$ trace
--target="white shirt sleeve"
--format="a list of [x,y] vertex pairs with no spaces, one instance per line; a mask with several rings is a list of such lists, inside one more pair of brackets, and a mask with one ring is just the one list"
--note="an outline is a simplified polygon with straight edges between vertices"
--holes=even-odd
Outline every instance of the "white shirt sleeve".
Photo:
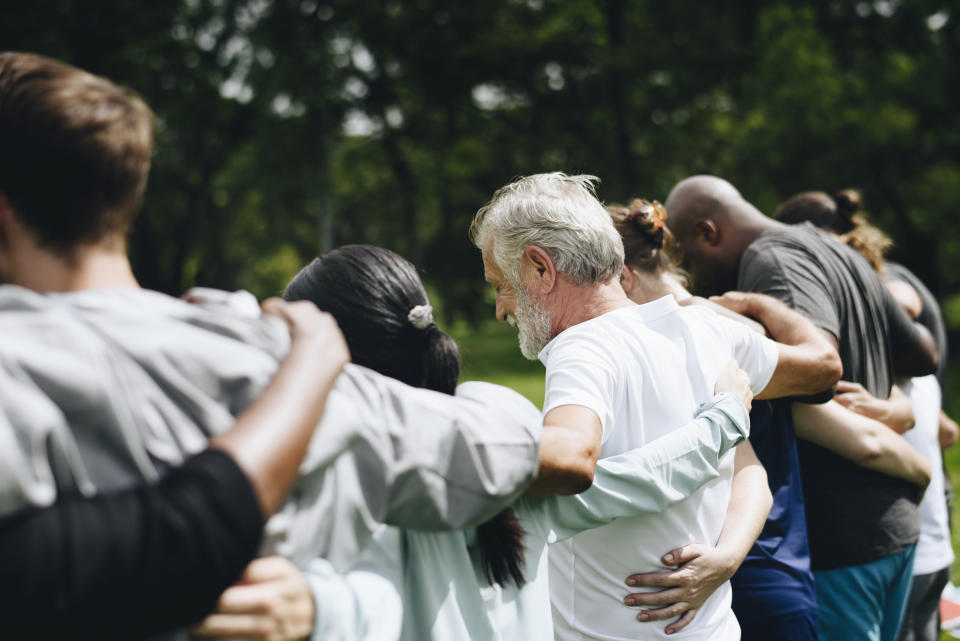
[[[616,388],[617,368],[610,354],[609,346],[592,337],[581,334],[562,337],[562,341],[552,347],[546,366],[545,398],[543,412],[544,417],[552,409],[566,405],[575,405],[584,407],[594,412],[600,421],[603,434],[602,443],[607,441],[609,427],[613,421],[615,403],[613,395]],[[631,381],[636,385],[640,385],[641,381]]]
[[723,336],[730,347],[738,364],[749,376],[753,393],[758,394],[766,387],[773,375],[779,360],[779,349],[777,343],[742,323],[716,314],[716,328]]

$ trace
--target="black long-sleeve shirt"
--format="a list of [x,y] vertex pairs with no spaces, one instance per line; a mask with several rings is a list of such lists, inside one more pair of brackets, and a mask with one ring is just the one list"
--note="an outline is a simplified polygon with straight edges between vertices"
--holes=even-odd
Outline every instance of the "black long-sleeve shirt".
[[237,579],[259,547],[264,520],[252,484],[228,454],[211,448],[189,459],[154,485],[139,485],[125,491],[92,497],[66,496],[49,508],[0,521],[0,637],[14,639],[139,639],[197,622],[213,609],[220,594]]

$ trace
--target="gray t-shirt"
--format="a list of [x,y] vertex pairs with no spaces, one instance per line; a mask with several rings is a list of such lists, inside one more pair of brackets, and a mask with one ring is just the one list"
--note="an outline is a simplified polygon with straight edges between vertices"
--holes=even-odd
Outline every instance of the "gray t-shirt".
[[[806,223],[766,231],[742,255],[737,286],[742,290],[764,293],[778,298],[836,337],[843,366],[843,379],[862,383],[875,397],[888,398],[893,382],[893,358],[914,348],[919,337],[911,321],[883,285],[869,264],[854,250]],[[919,538],[915,487],[904,481],[863,468],[827,450],[802,440],[798,444],[802,472],[813,570],[864,564],[900,552]]]
[[946,329],[940,306],[932,293],[914,273],[904,266],[887,260],[884,269],[885,281],[901,281],[913,287],[919,294],[922,304],[922,309],[917,321],[931,332],[937,346],[939,354],[939,366],[936,374],[942,390],[945,388],[945,374],[948,357],[948,346]]

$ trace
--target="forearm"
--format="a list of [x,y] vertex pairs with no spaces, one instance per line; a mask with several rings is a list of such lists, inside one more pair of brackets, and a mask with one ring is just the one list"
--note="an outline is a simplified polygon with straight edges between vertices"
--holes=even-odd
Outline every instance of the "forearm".
[[756,456],[751,444],[748,440],[736,449],[736,465],[729,504],[723,529],[716,545],[717,551],[723,555],[728,565],[727,579],[734,574],[753,545],[763,528],[772,505],[772,496],[769,489],[766,472]]
[[155,486],[140,485],[120,493],[84,498],[62,498],[56,505],[0,524],[0,614],[7,634],[16,639],[56,638],[136,639],[191,624],[212,609],[220,593],[238,577],[259,546],[263,521],[253,489],[241,470],[223,452],[207,451],[188,460]]
[[823,405],[793,404],[793,417],[797,436],[827,449],[863,467],[925,487],[930,482],[930,468],[925,460],[900,436],[881,423],[846,409],[838,403],[832,401]]
[[276,510],[296,478],[299,465],[305,454],[313,432],[322,416],[328,394],[343,365],[339,360],[325,363],[317,358],[317,351],[295,343],[291,351],[280,365],[271,383],[258,399],[243,412],[232,429],[211,439],[209,446],[223,450],[233,457],[251,480],[264,513],[269,514]]
[[745,294],[745,313],[758,319],[766,328],[772,338],[780,344],[779,362],[770,383],[757,397],[758,399],[808,395],[819,393],[831,387],[842,375],[842,364],[834,342],[808,319],[777,299],[759,294]]
[[634,450],[598,461],[594,485],[584,492],[575,496],[548,497],[528,500],[530,508],[541,511],[559,539],[606,524],[618,518],[657,513],[689,496],[704,484],[719,476],[720,458],[745,438],[749,430],[749,416],[742,402],[732,394],[722,394],[702,405],[695,419],[668,434]]

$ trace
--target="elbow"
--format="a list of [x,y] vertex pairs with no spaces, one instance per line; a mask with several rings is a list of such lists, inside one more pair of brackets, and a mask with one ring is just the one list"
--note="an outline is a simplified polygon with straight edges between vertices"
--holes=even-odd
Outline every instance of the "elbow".
[[878,460],[883,454],[883,449],[878,439],[872,435],[867,435],[860,439],[856,444],[851,454],[854,463],[861,466],[866,466]]
[[594,478],[594,470],[593,466],[581,466],[580,469],[573,470],[568,474],[567,485],[570,494],[578,494],[587,490],[592,486]]
[[836,350],[830,349],[822,354],[820,361],[820,376],[819,380],[820,386],[817,391],[820,391],[832,388],[843,376],[843,366],[841,358]]
[[591,487],[593,483],[596,464],[599,457],[599,451],[590,444],[584,443],[578,451],[578,455],[570,459],[564,469],[564,484],[569,494],[578,494],[585,491]]

